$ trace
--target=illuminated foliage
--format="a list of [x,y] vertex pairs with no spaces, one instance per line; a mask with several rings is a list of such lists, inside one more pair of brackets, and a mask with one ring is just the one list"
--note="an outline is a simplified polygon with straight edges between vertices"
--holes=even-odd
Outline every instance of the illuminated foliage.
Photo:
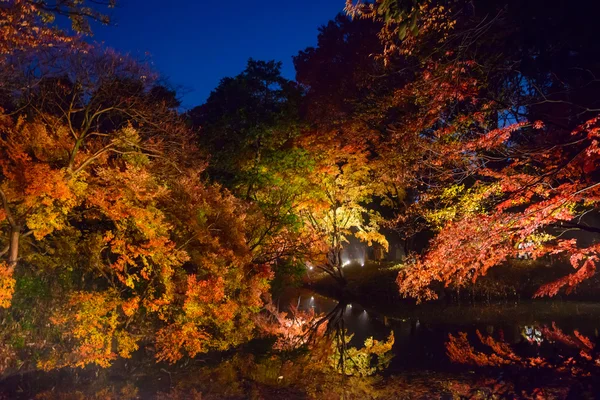
[[[0,20],[0,56],[14,53],[18,51],[28,51],[48,47],[61,46],[65,47],[84,46],[76,38],[51,25],[57,16],[67,16],[71,21],[73,31],[77,33],[91,34],[89,20],[99,21],[105,24],[109,22],[109,17],[87,4],[92,3],[96,6],[100,3],[71,0],[61,0],[49,2],[44,0],[2,0],[2,20]],[[110,0],[104,5],[114,8],[115,0]]]
[[[346,375],[364,377],[371,376],[378,372],[384,371],[389,365],[393,357],[392,348],[394,341],[394,335],[392,331],[387,340],[383,341],[374,340],[372,337],[366,339],[363,347],[358,348],[352,347],[347,348],[345,356],[343,371],[337,363],[340,358],[339,346],[335,346],[335,351],[332,357],[333,363],[337,366],[338,370]],[[352,334],[345,339],[346,342],[351,342]]]
[[[288,273],[302,275],[306,261],[344,283],[342,252],[352,238],[387,249],[388,243],[380,228],[394,226],[408,237],[422,232],[434,238],[413,263],[402,268],[397,280],[401,294],[422,300],[436,298],[432,283],[460,288],[471,284],[494,267],[521,257],[539,259],[559,255],[573,266],[573,273],[541,287],[537,295],[555,295],[564,289],[568,293],[595,274],[600,250],[597,238],[586,241],[571,232],[578,230],[597,235],[600,230],[586,222],[599,212],[600,121],[596,104],[597,48],[584,46],[577,29],[558,36],[545,26],[559,17],[541,5],[524,9],[499,1],[346,1],[349,18],[340,16],[320,30],[318,44],[294,57],[298,83],[282,78],[280,63],[250,60],[241,75],[224,79],[204,104],[180,116],[177,95],[143,64],[110,50],[93,47],[52,27],[54,15],[70,16],[75,32],[89,33],[88,19],[106,22],[106,17],[82,1],[3,0],[0,27],[0,259],[0,317],[15,322],[2,328],[0,354],[6,360],[18,352],[3,339],[18,333],[30,343],[19,355],[39,357],[39,368],[106,366],[146,345],[159,361],[171,363],[209,351],[222,351],[247,343],[260,331],[277,337],[276,350],[285,351],[307,344],[319,369],[351,376],[370,376],[388,364],[394,336],[384,342],[366,341],[364,349],[348,349],[345,328],[337,326],[338,346],[312,344],[308,339],[316,317],[310,313],[281,314],[269,305],[272,280]],[[519,358],[504,342],[478,335],[491,354],[478,352],[463,335],[450,338],[448,351],[455,360],[493,367],[516,363],[540,366],[546,361]],[[591,341],[577,332],[569,339],[555,329],[546,334],[577,346],[585,360],[593,359]],[[392,222],[383,218],[391,208],[399,215]],[[593,26],[577,9],[583,26]],[[0,369],[16,366],[3,360]]]
[[15,281],[13,277],[13,270],[4,263],[0,264],[0,307],[6,308],[10,307],[10,301],[14,292]]
[[54,45],[58,43],[68,43],[73,39],[54,28],[39,25],[38,19],[40,19],[39,10],[35,5],[35,3],[24,0],[15,0],[13,1],[4,1],[9,5],[3,4],[3,17],[0,23],[0,54],[10,54],[17,50],[28,49],[34,47]]
[[187,114],[194,126],[198,128],[198,141],[200,150],[209,153],[206,175],[212,180],[229,189],[233,195],[246,203],[245,208],[246,241],[252,254],[252,262],[270,267],[279,281],[298,278],[288,274],[303,271],[299,267],[309,246],[310,238],[301,230],[302,222],[296,206],[307,191],[307,181],[305,177],[312,163],[306,151],[293,143],[299,134],[300,121],[298,108],[301,92],[297,85],[281,76],[281,63],[250,59],[244,71],[235,77],[224,78],[203,105],[193,108]]
[[[454,288],[469,285],[493,267],[525,255],[535,259],[554,254],[566,254],[575,270],[573,274],[541,288],[537,295],[554,295],[564,286],[569,293],[577,284],[594,275],[597,248],[569,233],[575,230],[596,234],[598,229],[579,220],[583,215],[597,213],[597,121],[594,97],[585,85],[595,85],[592,76],[583,76],[574,70],[598,71],[598,61],[593,57],[567,60],[568,68],[554,63],[574,48],[580,51],[581,35],[574,34],[566,39],[552,35],[549,21],[557,21],[582,35],[578,20],[587,18],[580,9],[566,16],[539,12],[537,5],[525,10],[510,2],[451,2],[406,2],[393,0],[367,4],[348,1],[346,10],[355,17],[372,19],[382,24],[379,36],[385,48],[380,54],[389,71],[405,75],[407,80],[394,88],[393,94],[386,97],[394,117],[387,120],[389,113],[379,120],[389,125],[376,150],[383,164],[398,172],[390,176],[393,183],[412,192],[412,205],[399,207],[398,228],[409,233],[425,229],[436,233],[425,254],[398,275],[401,294],[423,300],[438,297],[429,285],[436,280]],[[538,56],[543,48],[553,48],[542,60]],[[534,24],[523,24],[524,15],[533,16]],[[499,47],[503,49],[500,57],[491,56]],[[515,34],[515,29],[524,29],[527,33]],[[543,37],[546,42],[530,39]],[[515,47],[506,43],[522,43]],[[480,34],[472,36],[480,28]]]
[[[65,366],[80,367],[93,363],[107,368],[118,355],[125,358],[130,358],[132,352],[138,349],[137,341],[128,333],[118,329],[119,324],[118,299],[115,292],[109,291],[103,293],[97,292],[93,293],[85,292],[73,293],[67,303],[66,308],[51,318],[52,323],[63,328],[63,339],[74,344],[73,349],[69,351],[68,347],[59,346],[59,350],[55,348],[49,358],[38,363],[39,367],[46,370]],[[116,342],[116,350],[112,347]]]
[[299,205],[300,214],[313,237],[325,245],[320,257],[311,260],[317,267],[342,281],[344,280],[342,254],[343,245],[347,243],[350,236],[354,236],[370,245],[377,242],[387,250],[387,241],[384,235],[379,232],[380,215],[375,211],[366,207],[381,190],[381,186],[374,178],[374,172],[368,162],[368,153],[363,147],[350,144],[332,143],[326,145],[306,136],[306,147],[311,149],[316,160],[314,170],[309,174],[310,184],[309,197]]
[[[429,252],[415,267],[400,275],[398,280],[402,293],[434,299],[436,295],[427,288],[430,282],[436,280],[461,286],[475,280],[490,268],[522,255],[524,244],[532,258],[537,258],[550,254],[567,253],[576,272],[541,288],[537,295],[554,295],[563,287],[567,287],[567,293],[580,282],[594,275],[597,245],[582,246],[574,239],[564,239],[560,237],[561,227],[578,226],[572,221],[579,215],[596,207],[597,185],[584,177],[574,183],[571,178],[573,171],[584,169],[596,156],[594,137],[596,118],[586,123],[571,134],[583,138],[579,143],[582,147],[577,156],[567,158],[562,149],[558,153],[554,150],[540,151],[530,157],[537,159],[534,164],[524,164],[522,160],[515,160],[499,171],[483,167],[473,172],[489,182],[475,187],[444,206],[448,191],[435,198],[443,205],[433,216],[439,219],[449,217],[431,245]],[[498,132],[493,131],[467,146],[483,146],[488,149],[487,139],[490,135],[497,136],[504,132],[510,133],[514,127],[510,126]],[[545,161],[542,165],[537,160],[568,160],[558,167]],[[533,169],[533,165],[541,165],[539,169]],[[511,137],[506,135],[503,144]]]
[[[109,50],[75,48],[63,54],[59,48],[38,53],[31,47],[23,57],[16,59],[10,83],[27,82],[28,64],[35,60],[38,84],[25,91],[18,85],[0,88],[10,99],[7,111],[0,116],[0,191],[2,203],[0,225],[3,261],[0,272],[0,303],[9,318],[26,314],[28,322],[47,329],[22,333],[32,344],[31,349],[22,349],[23,356],[33,358],[27,351],[39,353],[38,367],[47,370],[66,366],[81,367],[91,363],[106,368],[119,357],[128,358],[143,344],[154,343],[157,360],[171,362],[211,350],[224,350],[248,341],[255,333],[254,317],[261,309],[273,275],[269,262],[255,263],[250,243],[251,224],[246,221],[250,207],[221,187],[204,183],[200,176],[205,166],[192,142],[193,135],[178,114],[175,93],[157,84],[155,74],[135,61]],[[25,293],[29,280],[39,286],[39,295]],[[9,329],[24,329],[24,322]],[[56,7],[69,6],[64,1]]]

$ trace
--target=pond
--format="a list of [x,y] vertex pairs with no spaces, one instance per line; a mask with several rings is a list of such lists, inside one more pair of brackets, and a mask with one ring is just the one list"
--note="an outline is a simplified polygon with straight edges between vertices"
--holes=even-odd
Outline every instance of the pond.
[[[416,306],[401,305],[393,308],[388,305],[374,308],[366,308],[355,302],[346,304],[343,315],[348,331],[354,334],[350,345],[359,347],[369,336],[383,341],[393,330],[395,338],[394,358],[389,370],[410,368],[415,369],[456,369],[456,365],[448,358],[445,344],[448,340],[448,335],[464,332],[470,337],[477,338],[477,331],[487,336],[502,337],[506,343],[516,348],[529,356],[543,355],[544,351],[554,351],[550,348],[556,342],[555,338],[544,337],[544,332],[554,325],[567,335],[576,331],[594,342],[598,339],[600,328],[600,303],[540,299],[524,301],[442,306],[435,303],[427,303]],[[328,313],[338,306],[338,301],[318,294],[306,289],[302,289],[289,293],[280,299],[281,304],[296,304],[300,310],[314,309],[316,313]]]
[[[337,312],[341,315],[348,333],[353,335],[349,346],[360,348],[368,337],[384,341],[393,330],[395,341],[392,350],[394,357],[390,365],[380,375],[384,378],[377,385],[397,385],[396,394],[380,394],[379,398],[486,398],[534,398],[540,387],[553,389],[536,398],[596,398],[598,388],[593,379],[596,372],[597,346],[600,324],[600,303],[539,300],[505,303],[452,305],[426,304],[418,306],[388,305],[367,309],[357,302],[339,302],[306,289],[296,289],[276,299],[281,310],[293,304],[300,310],[314,310],[316,314],[330,315]],[[226,357],[211,355],[176,366],[160,365],[154,366],[148,361],[119,362],[109,369],[65,370],[53,373],[33,373],[14,376],[0,383],[0,398],[82,399],[87,398],[192,398],[202,391],[202,398],[309,398],[299,391],[290,389],[296,381],[287,386],[284,379],[299,379],[281,375],[284,368],[274,361],[250,364],[231,360],[235,353],[229,351]],[[232,372],[234,368],[265,369],[265,377],[259,389],[247,382],[253,371]],[[448,347],[451,338],[456,338],[453,354]],[[243,351],[258,352],[253,346]],[[270,362],[276,371],[267,371]]]

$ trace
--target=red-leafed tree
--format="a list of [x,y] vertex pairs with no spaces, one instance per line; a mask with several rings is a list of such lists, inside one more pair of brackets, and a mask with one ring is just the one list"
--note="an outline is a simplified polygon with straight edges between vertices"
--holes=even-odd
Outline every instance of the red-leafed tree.
[[[600,66],[594,43],[580,40],[593,34],[580,22],[589,19],[594,7],[558,12],[564,4],[560,0],[552,10],[533,1],[525,8],[514,2],[462,2],[426,1],[416,5],[410,2],[392,1],[368,4],[347,3],[347,10],[357,17],[376,19],[385,25],[379,33],[385,47],[380,56],[392,71],[410,75],[408,82],[398,87],[390,102],[397,111],[388,136],[378,150],[384,160],[403,160],[398,182],[415,189],[414,202],[407,213],[398,217],[401,224],[417,219],[436,234],[427,251],[414,265],[401,272],[398,278],[401,293],[421,299],[435,298],[436,294],[429,286],[435,281],[458,286],[468,285],[493,267],[524,255],[536,258],[559,253],[567,256],[576,272],[540,289],[537,295],[555,295],[562,286],[569,290],[594,273],[598,255],[597,239],[585,240],[569,232],[577,230],[596,236],[599,230],[581,217],[595,215],[598,207],[597,109],[592,87],[598,87],[594,77]],[[556,26],[568,27],[564,34],[556,34]]]

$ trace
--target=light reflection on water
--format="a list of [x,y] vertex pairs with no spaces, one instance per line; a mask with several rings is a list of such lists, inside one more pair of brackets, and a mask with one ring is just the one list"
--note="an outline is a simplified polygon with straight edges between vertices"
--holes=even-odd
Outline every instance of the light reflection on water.
[[[509,344],[515,346],[526,354],[535,356],[538,352],[541,344],[548,345],[540,333],[542,327],[549,327],[554,323],[567,333],[571,333],[575,330],[599,343],[600,317],[600,303],[571,302],[554,300],[537,300],[517,303],[506,303],[444,306],[432,303],[419,306],[392,305],[382,305],[381,309],[364,307],[356,301],[346,304],[342,314],[349,333],[354,334],[350,346],[361,346],[368,337],[383,341],[393,329],[396,343],[394,349],[395,356],[391,369],[419,368],[432,369],[451,369],[456,367],[447,358],[445,344],[449,335],[464,331],[472,338],[477,330],[484,334],[502,338]],[[298,289],[284,295],[279,301],[281,305],[294,303],[301,310],[313,309],[317,313],[327,314],[338,305],[338,301],[318,294],[307,289]]]

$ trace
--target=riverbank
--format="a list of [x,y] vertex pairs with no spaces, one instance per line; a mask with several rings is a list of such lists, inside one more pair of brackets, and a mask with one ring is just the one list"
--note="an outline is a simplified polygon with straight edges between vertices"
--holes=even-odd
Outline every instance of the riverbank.
[[[488,274],[467,287],[460,288],[444,287],[440,284],[433,288],[438,295],[438,299],[428,303],[439,305],[448,305],[452,304],[531,300],[540,286],[573,272],[572,266],[564,263],[555,263],[551,265],[545,262],[528,260],[515,260],[509,265],[499,266],[490,270]],[[403,298],[399,293],[396,279],[399,273],[405,266],[393,263],[368,261],[363,265],[355,262],[343,267],[347,282],[343,290],[334,279],[324,273],[308,275],[304,282],[305,286],[322,294],[332,297],[348,296],[366,306],[389,307],[412,305],[416,304],[415,300]],[[581,284],[571,294],[559,293],[555,298],[559,300],[588,301],[595,302],[600,301],[600,279],[595,276]]]

